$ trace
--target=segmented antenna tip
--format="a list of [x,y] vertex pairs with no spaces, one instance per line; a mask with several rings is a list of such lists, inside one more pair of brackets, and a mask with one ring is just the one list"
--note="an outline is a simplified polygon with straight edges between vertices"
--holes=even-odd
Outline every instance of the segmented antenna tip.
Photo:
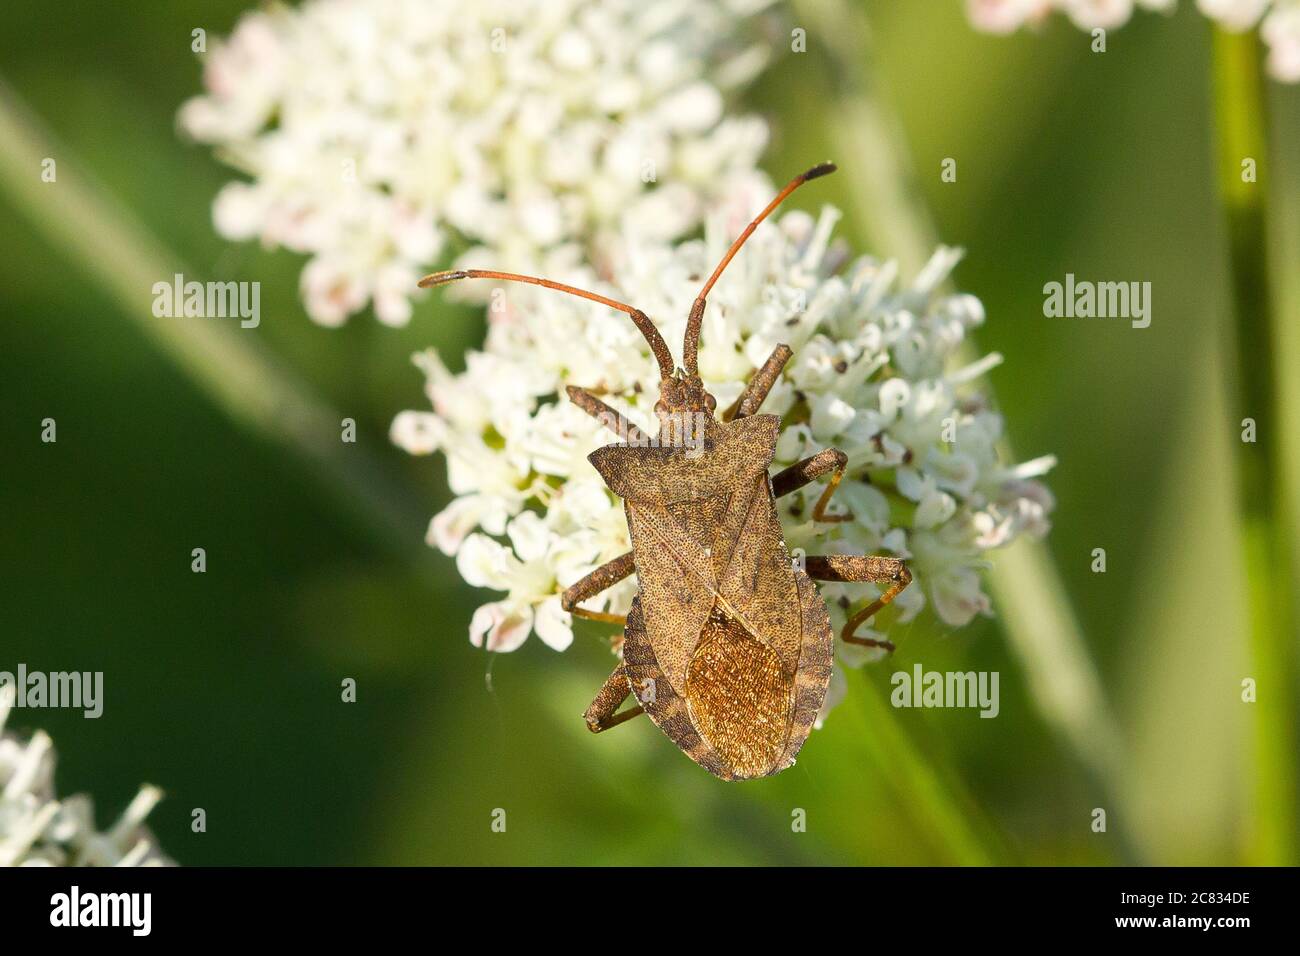
[[837,166],[832,162],[827,161],[819,164],[806,171],[800,178],[806,182],[837,171]]
[[469,273],[462,270],[449,270],[431,274],[426,276],[419,280],[418,287],[423,288],[428,288],[444,284],[469,277]]

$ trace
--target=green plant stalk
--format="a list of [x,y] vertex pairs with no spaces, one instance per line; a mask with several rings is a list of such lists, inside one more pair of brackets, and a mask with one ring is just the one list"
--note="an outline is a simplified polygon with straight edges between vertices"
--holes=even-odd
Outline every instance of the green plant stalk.
[[[131,213],[113,201],[110,193],[91,180],[84,164],[60,144],[0,77],[0,188],[41,233],[108,291],[128,317],[239,426],[265,440],[288,447],[306,461],[324,489],[333,493],[347,513],[380,549],[408,559],[424,560],[427,552],[417,531],[428,520],[416,502],[393,482],[362,444],[345,444],[340,439],[341,416],[261,346],[253,333],[219,323],[155,318],[151,308],[152,284],[189,271]],[[42,182],[42,158],[57,158],[58,181]]]
[[[1219,191],[1224,210],[1230,264],[1233,319],[1229,326],[1234,363],[1230,393],[1237,413],[1231,427],[1245,429],[1244,418],[1255,421],[1255,441],[1242,441],[1235,460],[1241,545],[1247,580],[1249,644],[1257,697],[1253,704],[1251,812],[1245,859],[1253,864],[1292,865],[1296,863],[1296,644],[1300,637],[1292,591],[1292,542],[1282,479],[1282,427],[1275,366],[1277,334],[1269,279],[1265,186],[1269,161],[1266,95],[1258,37],[1252,32],[1232,34],[1216,26],[1213,37],[1213,100],[1218,139]],[[1253,159],[1258,176],[1248,178],[1242,166]]]
[[888,689],[868,680],[862,680],[872,686],[854,689],[848,696],[864,730],[861,739],[865,748],[896,790],[901,801],[915,809],[915,819],[932,833],[936,846],[948,855],[950,863],[967,866],[1006,865],[1015,861],[1002,834],[961,783],[957,775],[925,757],[904,730],[888,700]]

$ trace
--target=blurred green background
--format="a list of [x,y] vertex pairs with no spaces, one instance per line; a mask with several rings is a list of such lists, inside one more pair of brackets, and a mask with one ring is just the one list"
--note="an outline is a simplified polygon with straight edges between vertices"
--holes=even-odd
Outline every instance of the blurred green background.
[[[47,728],[60,751],[59,792],[92,791],[105,825],[146,779],[168,792],[151,821],[165,849],[183,864],[946,863],[955,857],[875,737],[892,669],[1000,670],[1002,716],[980,721],[972,711],[895,711],[896,726],[959,793],[959,804],[1012,862],[1225,864],[1242,860],[1251,776],[1240,678],[1249,675],[1229,460],[1238,427],[1226,403],[1221,351],[1228,304],[1222,226],[1215,199],[1206,24],[1187,1],[1173,18],[1140,14],[1094,55],[1084,34],[1057,17],[1038,33],[999,38],[974,33],[955,0],[868,4],[871,73],[896,116],[938,236],[969,251],[955,284],[983,299],[989,318],[978,345],[1007,357],[992,379],[1020,456],[1056,453],[1054,530],[1048,540],[1129,748],[1116,805],[1042,720],[996,619],[949,632],[927,615],[901,635],[895,662],[851,675],[851,694],[785,775],[741,785],[719,783],[689,762],[647,723],[591,738],[578,718],[611,665],[595,625],[561,655],[535,641],[495,659],[467,643],[468,616],[485,597],[461,584],[451,561],[422,546],[426,521],[447,500],[441,459],[411,459],[385,438],[394,413],[425,404],[410,353],[433,344],[452,362],[483,333],[477,311],[426,298],[406,330],[387,330],[365,314],[336,332],[312,325],[298,303],[299,256],[221,241],[210,226],[210,200],[233,173],[174,133],[175,109],[200,87],[190,30],[226,35],[245,4],[205,0],[152,4],[8,2],[0,46],[0,74],[54,145],[61,181],[80,179],[137,218],[188,273],[262,281],[259,344],[360,426],[358,451],[383,465],[400,531],[376,535],[323,470],[230,417],[142,328],[149,319],[147,287],[133,320],[75,250],[14,195],[61,188],[10,168],[0,189],[0,384],[4,529],[0,539],[0,668],[104,670],[107,705],[99,721],[62,711],[17,711],[14,726]],[[784,55],[733,107],[764,113],[775,131],[764,166],[776,181],[831,154],[849,174],[871,176],[832,146],[843,114],[838,78],[811,32],[809,53]],[[1266,167],[1291,370],[1300,369],[1296,264],[1300,262],[1300,88],[1272,87],[1275,160]],[[1043,318],[1042,285],[1065,275],[1153,283],[1153,325]],[[834,201],[848,212],[840,231],[865,251],[871,224],[840,175],[792,200],[803,209]],[[1092,808],[1111,809],[1109,833],[1091,832]],[[58,420],[58,444],[39,442],[40,420]],[[207,549],[208,573],[190,573],[191,548]],[[358,680],[358,703],[339,702],[342,678]],[[939,181],[942,158],[958,159],[958,182]],[[207,833],[189,831],[193,807],[207,810]],[[1108,573],[1089,571],[1095,547],[1107,549]],[[791,832],[792,809],[807,810],[807,833]],[[496,807],[508,811],[506,834],[488,827]],[[1299,375],[1283,382],[1292,411]]]

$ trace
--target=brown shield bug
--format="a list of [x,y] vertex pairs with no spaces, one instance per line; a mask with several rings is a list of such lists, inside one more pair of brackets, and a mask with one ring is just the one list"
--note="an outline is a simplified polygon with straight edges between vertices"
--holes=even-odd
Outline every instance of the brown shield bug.
[[[768,776],[792,765],[825,699],[832,669],[833,637],[827,610],[812,580],[887,584],[879,598],[849,618],[840,636],[847,642],[892,648],[892,644],[857,636],[855,630],[907,586],[912,577],[903,561],[887,557],[830,555],[805,558],[803,570],[792,563],[778,519],[775,500],[826,475],[830,476],[812,514],[816,521],[843,521],[852,516],[825,512],[848,462],[843,452],[830,447],[769,477],[779,431],[779,418],[757,412],[792,353],[779,344],[730,409],[715,418],[716,400],[705,390],[697,368],[698,345],[708,292],[751,233],[797,186],[836,170],[826,162],[794,178],[736,239],[700,292],[689,314],[683,349],[684,368],[675,368],[665,340],[645,313],[622,302],[545,279],[485,270],[454,270],[426,276],[422,288],[465,278],[488,278],[536,284],[593,300],[629,314],[649,344],[660,370],[659,433],[655,440],[586,389],[568,386],[569,398],[625,439],[592,452],[589,459],[609,488],[623,499],[633,550],[599,567],[563,592],[562,606],[576,615],[624,626],[623,657],[584,715],[590,730],[599,733],[644,712],[693,760],[725,781]],[[639,589],[627,617],[585,610],[579,604],[635,572]],[[640,703],[619,712],[629,694]]]

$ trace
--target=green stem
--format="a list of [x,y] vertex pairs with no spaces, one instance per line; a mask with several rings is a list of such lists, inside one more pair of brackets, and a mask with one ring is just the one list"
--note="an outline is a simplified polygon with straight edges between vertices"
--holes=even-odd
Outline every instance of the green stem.
[[1219,190],[1225,214],[1230,263],[1233,317],[1229,347],[1235,355],[1230,395],[1235,411],[1233,429],[1247,429],[1245,418],[1254,421],[1255,440],[1242,442],[1237,453],[1236,472],[1242,554],[1247,578],[1249,642],[1257,699],[1253,704],[1253,791],[1247,859],[1254,864],[1288,865],[1296,862],[1296,685],[1295,652],[1298,630],[1292,591],[1292,545],[1281,478],[1282,428],[1274,363],[1276,332],[1269,279],[1265,190],[1258,173],[1268,169],[1267,113],[1259,41],[1253,32],[1234,34],[1215,26],[1213,41],[1214,106],[1218,138]]
[[913,818],[933,835],[935,842],[948,856],[951,863],[967,866],[1005,865],[1015,861],[1001,833],[965,788],[955,773],[928,759],[907,734],[888,700],[889,692],[879,681],[864,680],[869,686],[850,692],[853,709],[861,716],[863,745],[903,802],[914,810]]
[[[151,312],[152,285],[188,271],[131,213],[113,201],[110,192],[89,178],[86,165],[55,139],[0,78],[0,188],[53,245],[62,248],[88,278],[105,287],[127,317],[173,361],[236,423],[262,438],[284,445],[304,458],[315,474],[333,479],[319,484],[332,492],[378,548],[420,560],[426,553],[417,530],[428,520],[422,509],[396,486],[361,444],[346,444],[340,440],[341,416],[257,343],[255,333],[219,323],[155,318]],[[45,184],[40,176],[43,157],[57,157],[58,181]]]

